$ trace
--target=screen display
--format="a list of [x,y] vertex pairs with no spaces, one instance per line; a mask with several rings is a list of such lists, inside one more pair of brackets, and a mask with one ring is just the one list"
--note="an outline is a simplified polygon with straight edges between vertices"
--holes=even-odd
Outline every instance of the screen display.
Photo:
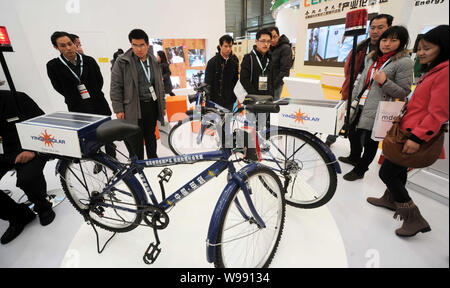
[[[349,54],[353,47],[353,36],[345,37],[344,35],[346,18],[308,24],[304,61],[304,65],[321,66],[344,67],[345,63]],[[357,42],[361,42],[369,37],[369,25],[370,21],[368,19],[366,33],[359,36]],[[372,19],[376,14],[369,15],[369,19]]]

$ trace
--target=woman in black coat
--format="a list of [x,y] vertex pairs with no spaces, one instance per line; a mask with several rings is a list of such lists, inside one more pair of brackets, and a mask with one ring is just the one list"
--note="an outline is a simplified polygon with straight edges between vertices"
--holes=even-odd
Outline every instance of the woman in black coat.
[[160,62],[161,72],[162,72],[164,85],[165,93],[171,95],[171,96],[175,96],[176,95],[172,92],[173,88],[170,77],[171,76],[171,72],[169,66],[166,55],[163,51],[158,51],[157,53],[157,57],[159,64]]

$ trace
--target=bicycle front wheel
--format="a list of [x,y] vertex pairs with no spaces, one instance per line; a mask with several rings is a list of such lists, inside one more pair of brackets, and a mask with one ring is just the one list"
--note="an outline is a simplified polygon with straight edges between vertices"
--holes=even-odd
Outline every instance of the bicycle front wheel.
[[60,169],[60,179],[62,187],[67,197],[71,203],[83,216],[87,215],[93,223],[102,228],[114,232],[127,232],[132,230],[138,226],[142,220],[141,213],[137,211],[142,205],[138,197],[126,179],[122,179],[107,192],[102,197],[98,197],[111,182],[116,178],[115,169],[101,160],[81,159],[78,163],[67,161],[62,161]]
[[301,208],[314,208],[319,207],[327,203],[333,196],[336,190],[337,184],[337,173],[330,158],[324,150],[316,143],[304,135],[290,130],[273,131],[267,135],[267,142],[268,150],[263,151],[263,163],[276,171],[282,182],[285,189],[286,195],[285,195],[287,204]]
[[[272,170],[266,167],[261,166],[250,173],[246,184],[251,201],[258,215],[251,212],[250,204],[247,200],[241,187],[236,187],[232,194],[221,217],[218,238],[218,246],[216,250],[215,267],[237,267],[241,268],[246,267],[252,268],[261,267],[268,267],[274,256],[280,240],[284,225],[285,215],[285,202],[284,195],[280,180]],[[264,226],[259,225],[257,219],[258,216],[262,219]]]
[[[178,122],[171,130],[169,134],[169,144],[170,148],[175,155],[180,155],[198,153],[216,151],[220,149],[220,135],[216,130],[216,126],[214,120],[207,121],[196,119],[190,117]],[[205,131],[202,134],[202,125]]]

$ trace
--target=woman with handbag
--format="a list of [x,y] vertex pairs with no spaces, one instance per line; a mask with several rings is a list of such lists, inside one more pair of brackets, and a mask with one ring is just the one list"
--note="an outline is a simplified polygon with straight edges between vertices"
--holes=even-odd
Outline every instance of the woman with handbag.
[[[417,55],[425,73],[419,80],[416,88],[410,96],[403,115],[400,119],[398,124],[394,123],[383,143],[383,150],[386,158],[379,171],[380,178],[386,184],[387,188],[382,198],[367,198],[368,202],[374,205],[387,208],[395,211],[394,218],[398,216],[404,221],[402,227],[396,230],[397,236],[413,236],[420,232],[426,232],[431,231],[430,226],[421,214],[418,208],[410,197],[405,187],[407,180],[407,167],[425,167],[430,165],[439,158],[445,157],[442,146],[446,125],[442,125],[449,120],[449,25],[441,25],[426,33],[420,41],[418,47]],[[397,150],[394,149],[397,141],[391,141],[393,137],[401,135],[405,139]]]
[[407,97],[411,90],[411,86],[413,81],[413,69],[414,63],[410,58],[409,52],[406,50],[409,40],[409,35],[407,29],[401,26],[392,26],[384,32],[378,41],[376,50],[368,54],[366,61],[368,61],[363,72],[353,91],[352,99],[360,102],[355,113],[356,116],[350,126],[351,131],[350,138],[351,151],[349,157],[339,157],[340,161],[355,165],[354,169],[342,177],[348,181],[354,181],[363,178],[369,167],[376,155],[379,142],[371,139],[371,135],[375,120],[378,106],[380,101],[387,101],[395,99],[403,100]]

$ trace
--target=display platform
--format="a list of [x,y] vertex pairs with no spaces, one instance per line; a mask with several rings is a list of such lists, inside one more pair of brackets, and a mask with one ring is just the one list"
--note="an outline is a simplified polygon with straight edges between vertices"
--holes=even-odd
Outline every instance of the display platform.
[[[139,227],[132,231],[122,234],[117,234],[108,244],[102,254],[97,254],[96,239],[92,227],[84,223],[74,237],[61,263],[61,267],[109,267],[176,268],[184,267],[188,268],[213,267],[206,259],[206,239],[210,218],[218,198],[226,181],[226,173],[222,173],[217,179],[206,184],[172,209],[169,213],[170,223],[166,229],[159,232],[161,254],[154,264],[150,265],[144,264],[142,257],[149,244],[154,241],[153,229],[146,227]],[[280,244],[270,267],[347,267],[347,257],[341,235],[335,222],[327,207],[309,210],[296,208],[287,206],[285,225]],[[193,165],[182,165],[170,167],[174,172],[172,178],[166,187],[166,191],[174,191],[188,174],[193,176],[208,166],[208,163],[197,163]],[[154,178],[161,169],[149,168],[145,172],[152,186],[157,192],[159,185]],[[98,228],[102,245],[113,233]]]

